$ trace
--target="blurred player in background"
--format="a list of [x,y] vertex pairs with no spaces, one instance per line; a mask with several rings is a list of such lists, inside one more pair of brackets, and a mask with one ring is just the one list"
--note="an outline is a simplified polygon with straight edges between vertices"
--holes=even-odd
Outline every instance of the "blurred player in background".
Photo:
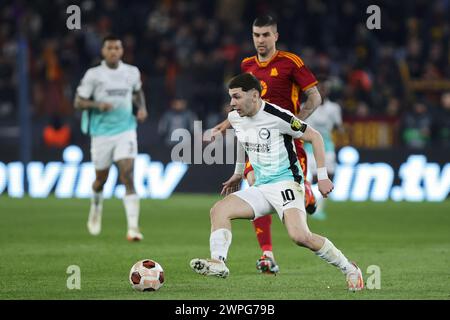
[[[335,148],[332,136],[333,129],[336,129],[342,132],[344,130],[342,122],[341,107],[336,103],[329,100],[329,97],[331,84],[329,80],[319,83],[318,87],[323,99],[322,103],[308,119],[308,124],[315,128],[323,137],[325,148],[325,159],[326,165],[330,179],[333,180],[334,173],[336,165],[336,159]],[[305,149],[307,153],[307,164],[311,181],[317,181],[317,167],[315,162],[312,158],[313,154],[313,150],[311,144],[307,143],[305,145]],[[324,219],[326,216],[324,209],[325,199],[321,198],[317,198],[317,211],[314,215],[314,218],[320,219]]]
[[[294,116],[291,112],[261,99],[262,88],[259,80],[250,74],[244,73],[233,78],[229,84],[230,105],[234,110],[227,115],[238,137],[238,154],[234,173],[230,179],[224,183],[222,193],[226,197],[215,204],[210,212],[211,222],[210,247],[211,259],[192,259],[190,265],[194,272],[208,276],[226,277],[230,274],[226,262],[228,251],[232,241],[231,219],[253,219],[268,215],[275,211],[286,228],[288,235],[297,245],[309,249],[322,259],[340,269],[345,274],[349,291],[363,290],[364,284],[361,271],[355,263],[350,262],[338,248],[326,238],[310,231],[308,226],[304,200],[305,189],[299,162],[294,150],[293,139],[302,139],[313,144],[314,155],[318,168],[318,186],[322,196],[327,197],[334,187],[326,172],[324,144],[320,133]],[[244,190],[239,190],[245,168],[245,152],[254,166],[255,178],[254,185]]]
[[[241,71],[253,74],[261,82],[262,88],[261,96],[263,100],[277,105],[291,112],[302,120],[308,118],[322,101],[317,86],[317,80],[301,59],[293,53],[277,50],[276,43],[278,39],[277,24],[274,18],[270,16],[262,16],[254,20],[252,28],[253,40],[257,55],[244,59],[241,64]],[[262,256],[257,263],[258,270],[267,273],[277,273],[279,268],[275,261],[272,249],[271,229],[272,215],[267,215],[253,221],[254,226],[259,244],[263,252]],[[305,181],[305,204],[307,212],[313,214],[316,208],[316,201],[309,182]],[[296,138],[295,143],[297,155],[305,178],[307,175],[307,160],[302,141]],[[250,186],[254,184],[255,178],[251,163],[248,162],[244,173]],[[230,125],[228,119],[213,128],[213,132],[224,132]],[[300,111],[301,92],[306,95],[306,101]]]
[[[140,77],[140,72],[137,67],[123,63],[121,59],[123,55],[123,49],[121,40],[114,36],[108,36],[103,40],[102,55],[104,59],[99,66],[89,69],[84,76],[77,90],[74,104],[76,108],[83,110],[82,119],[82,131],[91,136],[91,156],[96,172],[96,178],[92,186],[93,192],[87,226],[90,233],[96,235],[100,234],[103,203],[102,190],[107,180],[110,167],[115,162],[119,169],[121,183],[125,184],[126,194],[123,199],[128,225],[127,239],[131,241],[138,241],[144,238],[138,227],[140,205],[139,198],[134,189],[134,160],[137,154],[137,148],[136,119],[142,123],[147,117],[146,105]],[[136,117],[133,113],[133,101],[137,107]]]

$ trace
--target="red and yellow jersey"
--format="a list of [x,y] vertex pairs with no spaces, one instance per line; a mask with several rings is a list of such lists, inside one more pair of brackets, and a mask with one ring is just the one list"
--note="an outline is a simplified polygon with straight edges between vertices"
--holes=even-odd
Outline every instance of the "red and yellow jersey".
[[304,64],[301,58],[294,54],[284,51],[277,51],[269,61],[263,62],[259,62],[257,55],[244,59],[241,63],[241,71],[253,74],[256,78],[260,80],[263,90],[261,94],[262,99],[288,110],[295,114],[299,113],[300,107],[300,103],[301,91],[304,91],[316,85],[317,81],[315,77],[312,73]]

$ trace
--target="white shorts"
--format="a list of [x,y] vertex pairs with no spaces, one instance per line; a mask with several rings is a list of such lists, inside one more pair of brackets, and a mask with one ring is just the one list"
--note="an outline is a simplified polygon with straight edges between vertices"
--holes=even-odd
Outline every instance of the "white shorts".
[[124,159],[135,158],[137,155],[137,135],[135,130],[130,130],[119,134],[110,136],[96,136],[91,138],[91,155],[92,161],[96,170],[101,170],[108,169],[112,164],[114,162]]
[[293,181],[283,181],[279,182],[257,186],[252,186],[244,190],[236,191],[238,192],[232,193],[247,202],[252,207],[255,215],[255,219],[272,213],[276,211],[281,221],[283,221],[283,212],[288,209],[295,208],[305,213],[304,198],[304,185]]
[[[334,151],[330,151],[325,153],[325,165],[327,169],[327,173],[332,174],[334,174],[336,166],[336,155]],[[317,167],[316,162],[314,158],[314,155],[310,153],[307,153],[308,176],[313,175],[317,175]]]

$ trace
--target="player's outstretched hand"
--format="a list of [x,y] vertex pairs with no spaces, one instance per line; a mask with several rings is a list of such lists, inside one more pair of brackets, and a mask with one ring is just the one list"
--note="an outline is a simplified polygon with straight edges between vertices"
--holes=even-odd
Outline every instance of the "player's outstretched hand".
[[334,186],[330,179],[325,179],[323,180],[319,180],[318,183],[318,187],[320,192],[324,198],[327,198],[329,193],[333,192]]
[[211,142],[215,141],[216,137],[222,135],[222,132],[219,125],[218,125],[214,127],[214,128],[206,130],[204,134],[203,135],[203,141],[206,142]]
[[138,109],[136,116],[137,120],[142,123],[143,122],[147,119],[148,115],[147,110],[145,108],[142,108]]
[[221,192],[221,195],[226,196],[234,192],[239,190],[241,182],[243,178],[244,177],[240,174],[233,174],[233,176],[225,182],[223,184],[223,188]]
[[100,102],[98,105],[98,109],[103,112],[111,110],[113,107],[113,105],[109,103],[105,102]]

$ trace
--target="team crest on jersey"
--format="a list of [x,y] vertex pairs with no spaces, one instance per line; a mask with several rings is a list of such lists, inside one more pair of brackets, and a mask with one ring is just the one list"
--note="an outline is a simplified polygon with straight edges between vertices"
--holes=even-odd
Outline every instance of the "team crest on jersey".
[[270,135],[270,131],[266,128],[262,128],[259,132],[259,136],[260,138],[265,140],[269,139]]
[[297,118],[296,117],[292,117],[290,122],[291,126],[291,128],[295,131],[300,131],[303,133],[305,132],[307,125]]
[[274,77],[277,76],[278,76],[278,72],[276,68],[272,68],[271,71],[270,76]]

